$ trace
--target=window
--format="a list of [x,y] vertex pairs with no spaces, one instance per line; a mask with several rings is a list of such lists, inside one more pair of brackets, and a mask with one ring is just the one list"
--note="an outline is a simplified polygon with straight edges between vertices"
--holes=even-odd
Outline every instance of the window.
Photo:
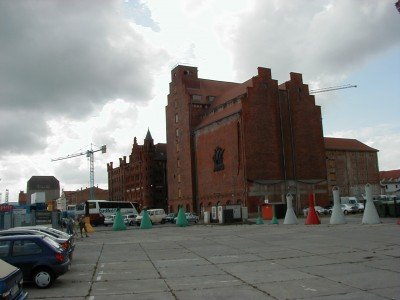
[[178,157],[177,162],[177,167],[180,167],[180,159]]
[[10,248],[11,242],[9,241],[0,241],[0,258],[8,256]]
[[178,114],[175,114],[175,123],[178,123],[179,121],[179,119]]
[[38,254],[42,252],[42,248],[37,244],[33,241],[25,240],[15,240],[13,245],[12,254],[13,256],[17,256],[28,255]]
[[179,129],[176,129],[176,137],[179,137]]
[[178,174],[178,182],[181,182],[181,176],[182,175]]
[[181,194],[181,189],[178,189],[178,196],[180,199],[182,195]]
[[223,159],[224,149],[217,147],[216,149],[215,147],[213,159],[214,163],[214,169],[215,173],[217,171],[224,170],[224,166]]
[[202,100],[202,96],[200,95],[192,95],[192,100],[197,101],[201,101]]

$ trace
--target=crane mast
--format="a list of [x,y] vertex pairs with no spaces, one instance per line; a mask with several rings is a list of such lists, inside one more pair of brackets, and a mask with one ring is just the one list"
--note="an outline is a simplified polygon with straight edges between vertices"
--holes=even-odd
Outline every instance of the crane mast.
[[51,159],[52,162],[76,157],[84,155],[89,158],[90,164],[90,171],[89,169],[90,177],[90,185],[89,200],[91,200],[95,199],[94,188],[94,153],[100,151],[103,153],[106,153],[106,145],[104,145],[97,149],[93,149],[93,144],[91,144],[91,148],[90,149],[83,152],[76,153],[68,155],[63,157],[59,157],[54,159]]

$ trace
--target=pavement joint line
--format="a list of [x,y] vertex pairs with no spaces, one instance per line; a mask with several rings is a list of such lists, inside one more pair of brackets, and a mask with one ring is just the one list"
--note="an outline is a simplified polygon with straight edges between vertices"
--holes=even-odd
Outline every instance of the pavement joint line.
[[[212,265],[213,265],[218,269],[223,272],[235,278],[240,282],[241,282],[245,285],[254,289],[262,293],[263,294],[268,295],[268,296],[273,298],[274,299],[279,299],[277,298],[265,291],[258,288],[257,286],[245,281],[239,277],[223,269],[219,266],[211,261],[206,257],[202,256],[194,251],[192,251],[193,253],[207,261]],[[180,246],[188,250],[190,250],[188,248],[178,242],[176,243],[180,245]],[[214,240],[209,240],[212,241]]]
[[87,296],[86,297],[91,295],[92,290],[94,282],[94,278],[99,265],[99,263],[104,247],[104,243],[101,243],[101,247],[97,260],[93,269],[93,271],[91,279],[89,282],[90,282],[90,285]]
[[178,298],[175,293],[173,289],[170,286],[162,275],[159,270],[150,257],[146,250],[143,246],[142,243],[139,243],[139,245],[151,263],[158,274],[160,278],[161,279],[162,279],[172,295],[173,295],[174,299],[178,300]]

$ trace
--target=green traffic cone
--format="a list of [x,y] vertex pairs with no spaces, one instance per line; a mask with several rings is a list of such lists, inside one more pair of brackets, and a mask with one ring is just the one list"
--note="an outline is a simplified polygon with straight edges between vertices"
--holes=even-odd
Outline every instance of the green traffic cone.
[[188,221],[187,221],[182,205],[179,209],[179,210],[176,223],[177,226],[184,227],[188,226]]
[[275,225],[279,224],[279,222],[277,218],[276,219],[275,210],[275,206],[273,206],[273,217],[271,221],[271,224],[275,224]]
[[151,229],[152,227],[152,223],[149,216],[146,209],[145,211],[144,209],[143,214],[143,215],[140,226],[140,229]]
[[260,225],[264,224],[264,223],[261,216],[260,212],[260,208],[258,205],[258,217],[256,221],[257,226],[258,225]]
[[113,230],[115,231],[126,230],[126,226],[123,220],[122,215],[120,211],[120,209],[118,209],[115,216],[113,226]]

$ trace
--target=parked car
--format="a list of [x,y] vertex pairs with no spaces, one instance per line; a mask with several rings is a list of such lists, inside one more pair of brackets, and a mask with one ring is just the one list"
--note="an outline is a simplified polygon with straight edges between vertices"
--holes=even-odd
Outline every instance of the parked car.
[[[164,224],[166,221],[166,215],[164,209],[148,209],[147,212],[149,215],[152,224],[157,223],[159,223]],[[136,221],[137,225],[140,225],[141,223],[142,217],[143,219],[144,210],[142,210],[142,212],[136,217]]]
[[63,238],[68,239],[69,247],[70,258],[72,258],[72,254],[75,248],[75,243],[74,236],[60,230],[50,227],[39,225],[35,225],[37,226],[32,226],[16,227],[13,229],[30,229],[35,230],[52,235],[53,237],[63,239]]
[[174,218],[175,220],[176,214],[174,213],[169,213],[166,217],[165,219],[167,221],[165,222],[174,223]]
[[358,213],[359,212],[360,213],[364,212],[364,204],[358,202],[356,205]]
[[[318,215],[324,215],[328,214],[328,210],[320,206],[314,206],[315,210]],[[308,208],[304,208],[303,211],[304,216],[307,216],[308,214],[308,212],[309,208],[307,207]]]
[[56,278],[67,272],[70,268],[70,260],[66,251],[57,243],[49,237],[36,235],[20,235],[16,236],[8,236],[0,237],[0,258],[12,265],[21,269],[23,273],[24,281],[33,281],[38,288],[46,288],[50,287]]
[[357,206],[356,206],[349,204],[341,204],[341,208],[344,214],[352,213],[356,213],[358,210]]
[[131,226],[135,225],[136,221],[136,219],[137,215],[135,214],[126,214],[128,215],[123,215],[124,221],[125,224]]
[[48,237],[52,239],[58,243],[63,249],[67,251],[70,258],[71,260],[73,254],[74,248],[71,247],[68,239],[64,237],[56,237],[46,232],[36,230],[32,229],[16,228],[10,228],[12,229],[2,230],[0,232],[0,236],[5,236],[26,235],[43,235]]
[[22,300],[27,299],[28,293],[22,290],[23,282],[23,275],[22,271],[18,268],[9,264],[6,262],[0,259],[0,299],[18,300]]
[[115,215],[107,215],[109,216],[105,216],[104,220],[104,224],[105,226],[112,225],[113,225],[114,221]]
[[[185,213],[185,216],[188,222],[191,223],[198,223],[199,219],[199,217],[193,213]],[[174,223],[176,223],[178,218],[179,217],[175,217],[174,219]]]
[[[341,204],[340,206],[344,214],[352,213],[356,213],[358,211],[358,207],[353,205],[347,204]],[[328,211],[329,214],[331,215],[333,211],[333,208],[330,208]]]

